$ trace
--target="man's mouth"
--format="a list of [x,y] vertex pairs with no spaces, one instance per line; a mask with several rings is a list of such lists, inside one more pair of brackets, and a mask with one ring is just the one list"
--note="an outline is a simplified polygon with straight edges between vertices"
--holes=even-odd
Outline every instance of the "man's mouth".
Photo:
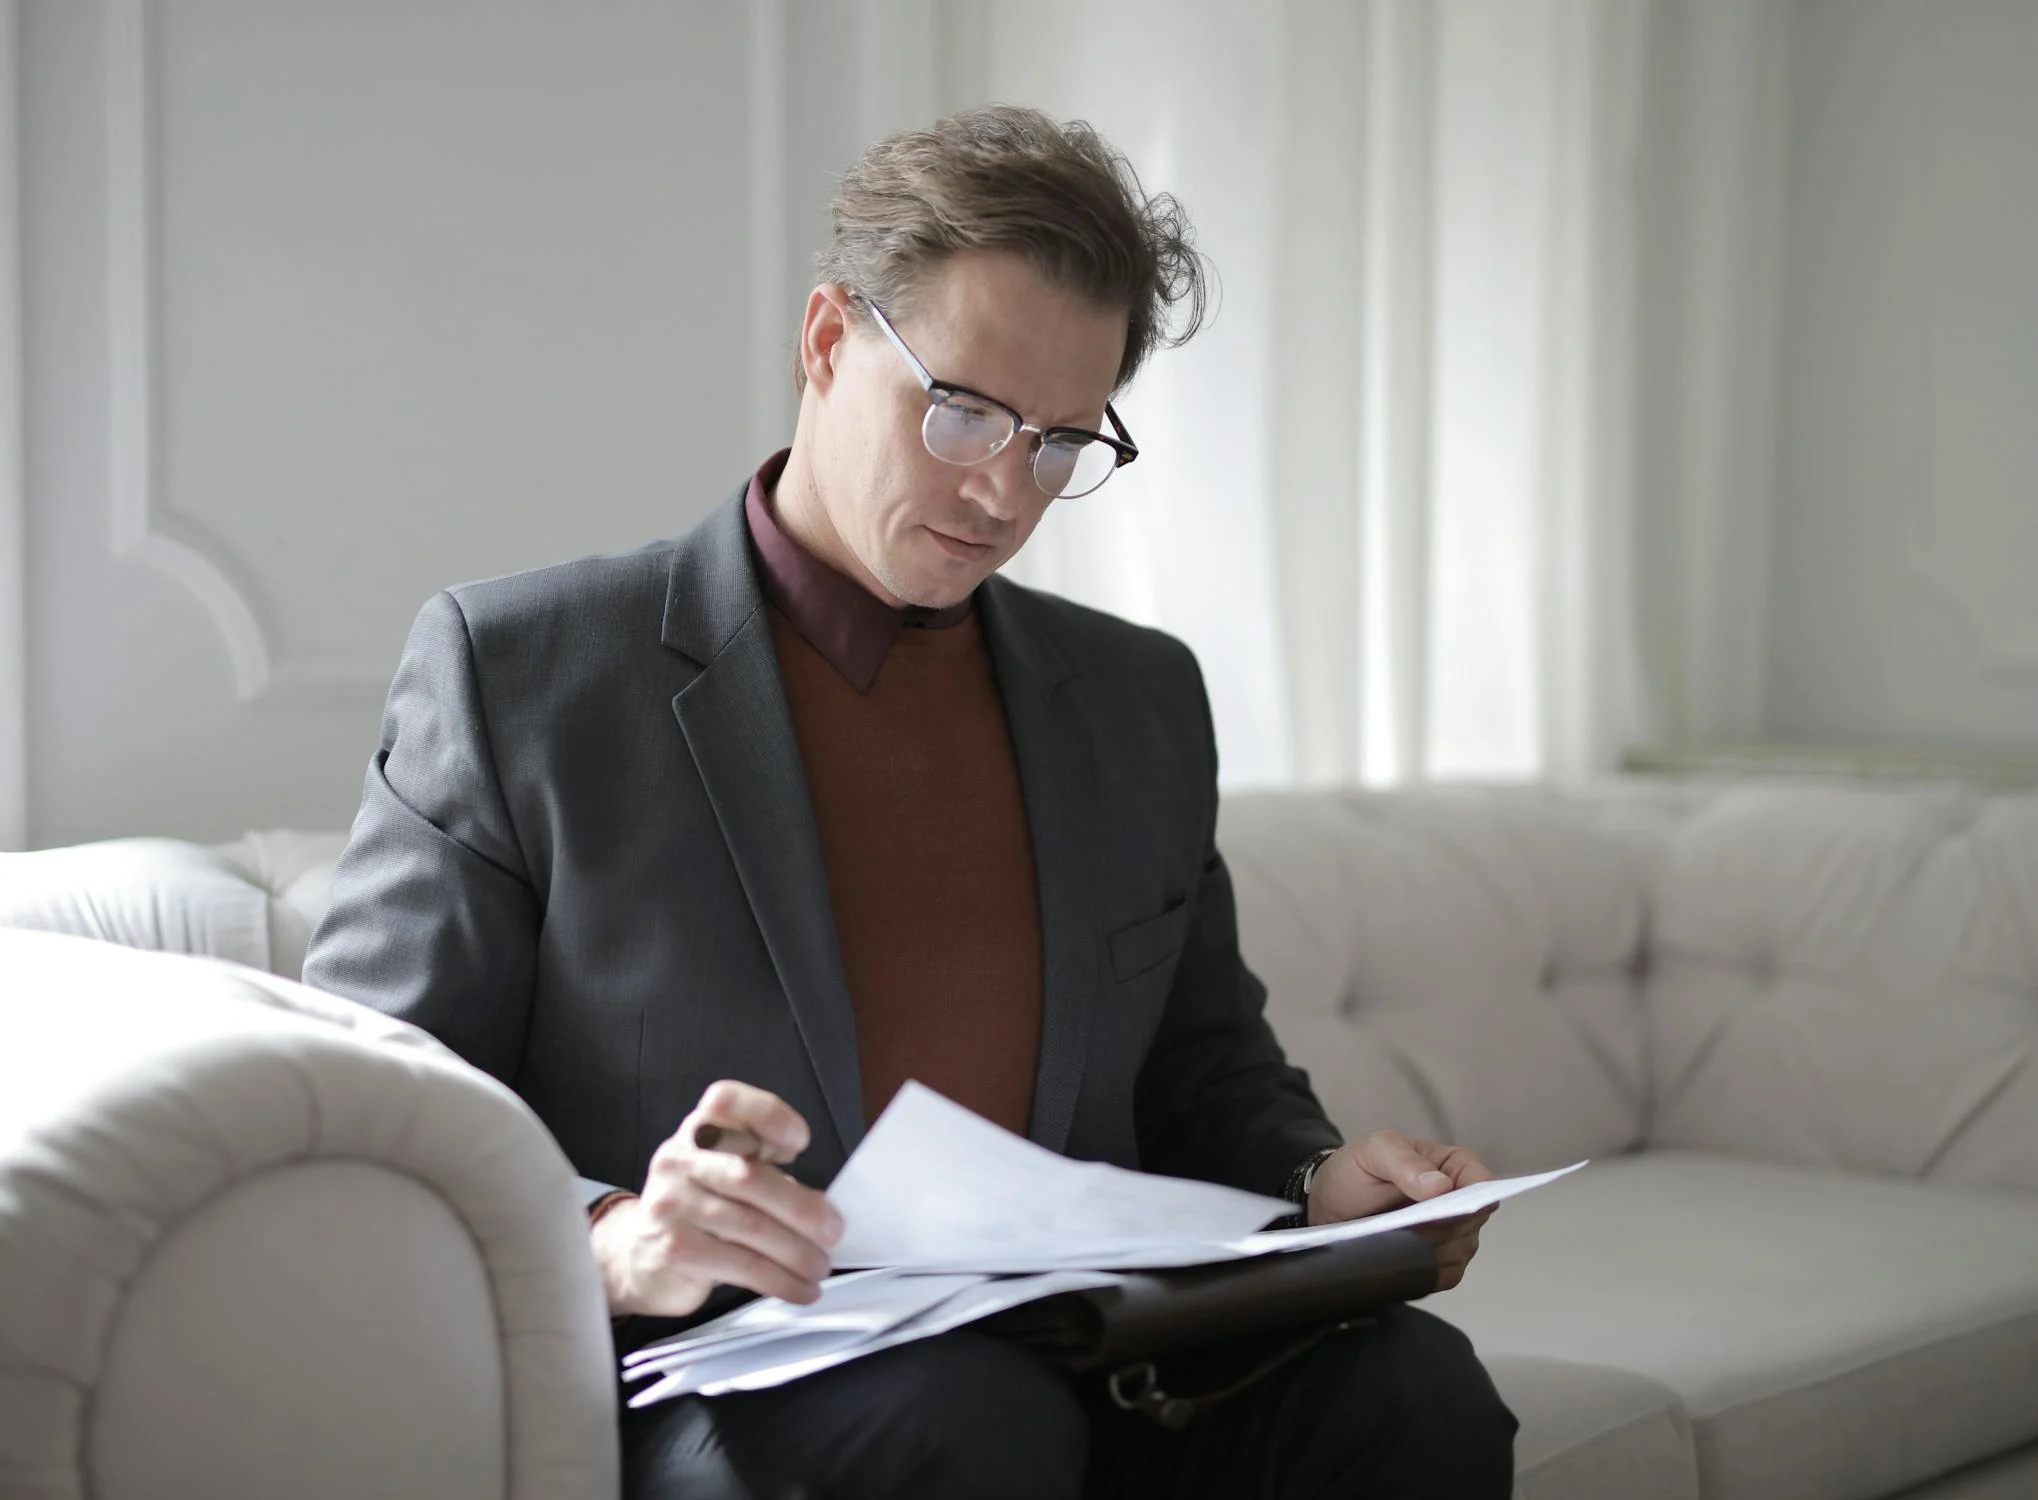
[[962,560],[972,561],[980,560],[994,551],[992,543],[974,541],[945,532],[930,526],[928,530],[948,554]]

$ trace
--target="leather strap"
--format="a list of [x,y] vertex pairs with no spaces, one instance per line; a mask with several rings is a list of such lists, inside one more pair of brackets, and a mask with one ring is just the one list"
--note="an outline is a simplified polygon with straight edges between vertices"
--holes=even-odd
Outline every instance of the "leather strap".
[[1106,1388],[1112,1402],[1121,1409],[1141,1413],[1168,1430],[1182,1430],[1202,1411],[1240,1392],[1307,1352],[1331,1334],[1377,1323],[1375,1316],[1366,1315],[1323,1326],[1287,1343],[1241,1377],[1216,1390],[1197,1396],[1170,1395],[1160,1384],[1160,1375],[1154,1361],[1141,1361],[1120,1368],[1107,1378]]

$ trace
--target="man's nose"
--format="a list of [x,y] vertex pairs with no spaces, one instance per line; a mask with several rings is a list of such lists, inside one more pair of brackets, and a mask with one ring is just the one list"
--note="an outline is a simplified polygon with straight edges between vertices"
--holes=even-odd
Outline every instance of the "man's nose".
[[1010,523],[1019,519],[1029,501],[1035,485],[1032,473],[1033,446],[1029,434],[1021,433],[998,454],[980,464],[971,467],[962,490],[963,496],[988,515],[1001,522]]

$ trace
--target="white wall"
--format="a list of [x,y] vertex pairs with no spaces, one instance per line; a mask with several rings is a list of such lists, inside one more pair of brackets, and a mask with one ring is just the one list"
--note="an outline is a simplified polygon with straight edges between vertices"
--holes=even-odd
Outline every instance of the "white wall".
[[252,825],[344,826],[376,739],[380,700],[415,609],[441,585],[684,531],[790,433],[786,364],[806,255],[786,251],[794,192],[811,238],[820,164],[790,151],[855,149],[828,96],[829,56],[812,26],[786,27],[783,5],[468,0],[411,6],[274,5],[261,0],[29,0],[21,24],[23,248],[26,278],[28,839],[41,845],[136,831],[223,838]]
[[0,0],[0,850],[22,847],[26,839],[27,805],[25,542],[26,526],[22,439],[23,413],[19,187],[19,8],[14,0]]
[[2017,0],[1798,0],[1791,53],[1787,217],[1768,686],[1764,726],[1770,738],[1822,743],[1870,740],[2038,742],[2038,189],[2038,4]]
[[[1192,607],[1234,783],[1293,770],[1276,644],[1302,578],[1291,543],[1208,507],[1267,482],[1245,457],[1270,445],[1268,320],[1299,295],[1295,267],[1335,277],[1334,237],[1267,247],[1268,215],[1293,213],[1310,186],[1256,166],[1323,114],[1363,147],[1364,49],[1342,70],[1310,49],[1353,43],[1361,28],[1331,0],[1184,4],[1161,36],[1150,4],[997,6],[986,0],[603,0],[447,0],[366,6],[289,0],[0,0],[0,847],[148,831],[225,838],[253,825],[341,826],[352,814],[388,676],[417,605],[443,584],[685,530],[790,432],[789,349],[834,174],[870,139],[972,99],[1004,96],[1090,116],[1191,209],[1226,281],[1221,313],[1193,346],[1161,359],[1121,406],[1151,452],[1109,510],[1061,517],[1019,569],[1129,609]],[[1652,0],[1641,136],[1635,451],[1643,675],[1671,732],[1805,739],[2038,739],[2038,297],[2028,270],[2038,212],[2038,6],[2022,0]],[[1192,536],[1236,537],[1216,582],[1189,567]],[[1184,507],[1169,465],[1195,464],[1207,514]],[[1057,18],[1089,48],[1071,55],[1036,45]],[[1143,515],[1155,548],[1120,544]]]

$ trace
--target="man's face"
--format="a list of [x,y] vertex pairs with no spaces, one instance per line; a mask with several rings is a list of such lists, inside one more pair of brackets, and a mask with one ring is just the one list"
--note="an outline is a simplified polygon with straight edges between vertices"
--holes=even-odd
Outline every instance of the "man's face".
[[[832,287],[810,304],[807,331],[814,442],[809,466],[819,511],[841,545],[828,560],[904,603],[939,608],[959,602],[1021,549],[1051,502],[1031,475],[1034,434],[1021,432],[997,455],[975,466],[958,466],[932,457],[920,434],[929,399],[909,365],[867,318],[858,318],[827,349],[822,378],[813,375],[816,319],[840,318],[848,305]],[[937,381],[950,381],[1005,402],[1034,424],[1105,430],[1103,412],[1124,351],[1128,315],[1047,286],[1021,259],[973,252],[948,261],[921,286],[909,309],[887,309],[897,330]]]

